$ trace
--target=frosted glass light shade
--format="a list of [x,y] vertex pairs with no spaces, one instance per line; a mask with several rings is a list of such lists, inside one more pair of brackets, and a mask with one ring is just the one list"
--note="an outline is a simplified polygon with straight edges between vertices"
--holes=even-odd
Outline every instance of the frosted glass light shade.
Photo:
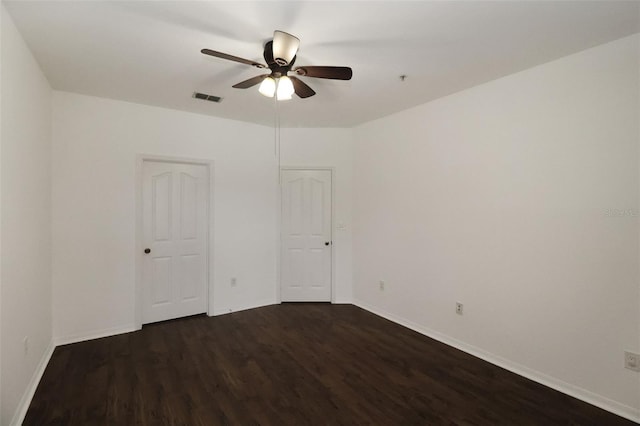
[[292,61],[296,54],[300,44],[300,40],[294,36],[285,32],[279,31],[274,31],[273,45],[273,56],[276,63],[282,66],[286,66]]
[[273,97],[275,93],[276,89],[276,84],[275,80],[271,77],[266,77],[262,82],[259,87],[259,92],[263,95],[269,97]]
[[277,88],[277,100],[290,100],[294,92],[293,84],[289,77],[284,76],[279,78]]

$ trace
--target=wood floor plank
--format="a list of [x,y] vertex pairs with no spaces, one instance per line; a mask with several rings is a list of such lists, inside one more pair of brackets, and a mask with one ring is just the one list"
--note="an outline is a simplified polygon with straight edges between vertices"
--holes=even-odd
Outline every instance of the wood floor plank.
[[144,326],[141,331],[56,348],[27,413],[23,425],[149,425],[301,425],[310,424],[343,425],[588,425],[626,426],[634,423],[497,367],[351,305],[307,304],[283,304],[215,317],[198,316]]

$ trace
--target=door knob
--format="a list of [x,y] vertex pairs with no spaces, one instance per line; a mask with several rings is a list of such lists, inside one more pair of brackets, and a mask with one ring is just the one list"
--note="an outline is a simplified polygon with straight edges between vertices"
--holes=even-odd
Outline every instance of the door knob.
[[151,249],[150,248],[146,248],[144,251],[145,254],[149,254],[151,251]]
[[324,243],[326,245],[324,246],[329,246],[330,244],[330,242],[328,241]]

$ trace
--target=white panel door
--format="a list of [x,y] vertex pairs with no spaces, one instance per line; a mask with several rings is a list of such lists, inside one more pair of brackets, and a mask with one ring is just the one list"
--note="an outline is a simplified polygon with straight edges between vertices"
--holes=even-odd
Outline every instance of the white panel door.
[[142,175],[143,265],[142,270],[143,304],[142,323],[148,323],[207,312],[208,252],[208,208],[209,186],[208,168],[204,165],[200,165],[154,161],[144,161]]
[[282,201],[282,238],[281,269],[281,301],[331,301],[331,275],[332,266],[331,221],[332,183],[330,170],[283,170],[281,175]]

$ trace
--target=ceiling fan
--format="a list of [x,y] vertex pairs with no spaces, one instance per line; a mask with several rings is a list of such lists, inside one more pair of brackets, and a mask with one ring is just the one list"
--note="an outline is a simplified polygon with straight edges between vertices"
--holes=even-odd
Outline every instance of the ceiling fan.
[[294,93],[301,98],[306,98],[315,95],[315,91],[296,76],[288,76],[289,72],[305,77],[344,80],[350,80],[352,76],[352,69],[348,67],[326,66],[302,66],[293,68],[300,42],[298,38],[286,32],[275,30],[273,39],[265,43],[263,55],[267,65],[224,53],[208,49],[202,49],[200,53],[237,62],[263,69],[268,68],[272,73],[256,76],[236,84],[231,87],[242,89],[250,88],[260,83],[259,90],[261,94],[270,97],[276,96],[277,100],[289,100]]

